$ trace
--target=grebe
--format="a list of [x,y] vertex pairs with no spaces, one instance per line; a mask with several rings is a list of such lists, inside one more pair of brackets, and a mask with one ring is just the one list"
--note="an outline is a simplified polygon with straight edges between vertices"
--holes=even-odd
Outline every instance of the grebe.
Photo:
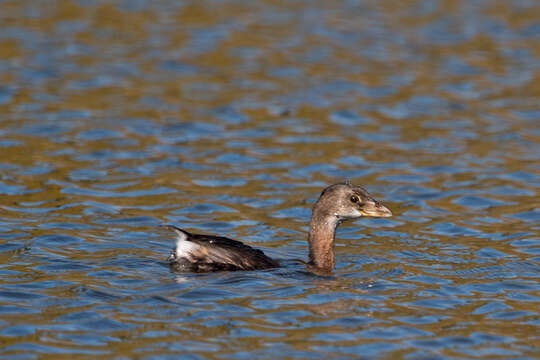
[[[334,184],[326,187],[313,207],[308,238],[309,250],[309,267],[325,272],[331,272],[335,264],[334,245],[336,228],[343,221],[364,216],[379,217],[388,217],[393,215],[390,210],[374,199],[370,195],[364,188],[347,183]],[[279,263],[264,254],[261,250],[255,249],[238,241],[220,236],[193,234],[177,227],[170,225],[165,226],[177,233],[176,245],[168,258],[170,266],[176,271],[199,272],[249,270],[264,269],[278,267]]]

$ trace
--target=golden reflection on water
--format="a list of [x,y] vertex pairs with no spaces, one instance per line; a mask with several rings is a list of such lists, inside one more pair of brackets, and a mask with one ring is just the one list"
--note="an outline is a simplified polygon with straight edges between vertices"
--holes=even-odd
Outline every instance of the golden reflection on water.
[[[539,133],[537,128],[539,88],[537,65],[540,46],[535,36],[540,10],[534,3],[439,1],[337,3],[141,2],[78,1],[45,3],[20,1],[0,3],[3,33],[0,37],[0,175],[0,220],[4,229],[0,234],[0,354],[8,358],[23,354],[38,358],[198,356],[202,358],[267,357],[532,357],[537,355],[539,268],[538,245]],[[308,275],[298,258],[305,259],[308,210],[324,185],[346,178],[364,185],[395,212],[393,219],[363,219],[341,226],[336,239],[337,268],[333,277]],[[283,261],[283,268],[266,272],[173,275],[164,261],[173,241],[157,225],[170,222],[199,232],[219,233],[247,241]]]

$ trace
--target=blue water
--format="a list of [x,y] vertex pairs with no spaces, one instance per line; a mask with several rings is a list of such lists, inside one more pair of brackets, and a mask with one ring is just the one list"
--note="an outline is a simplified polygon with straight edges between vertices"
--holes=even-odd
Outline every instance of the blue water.
[[[457,359],[482,358],[531,359],[539,357],[540,312],[540,176],[538,58],[539,8],[535,1],[416,2],[273,2],[203,1],[197,2],[86,1],[0,2],[0,197],[0,359],[112,358],[168,359],[361,358]],[[337,232],[335,272],[327,276],[306,272],[308,223],[314,201],[326,185],[347,179],[363,185],[395,213],[390,219],[359,219],[342,225]],[[174,273],[165,262],[175,239],[161,224],[174,224],[195,232],[229,236],[255,246],[281,262],[282,267],[263,271],[202,274]]]

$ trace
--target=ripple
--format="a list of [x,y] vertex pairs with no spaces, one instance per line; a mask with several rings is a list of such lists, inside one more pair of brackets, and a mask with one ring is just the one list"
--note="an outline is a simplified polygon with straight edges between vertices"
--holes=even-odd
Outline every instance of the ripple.
[[[0,336],[4,340],[1,358],[107,357],[112,358],[282,358],[535,358],[539,350],[536,337],[540,299],[539,180],[537,63],[538,9],[530,2],[506,2],[502,8],[485,1],[448,6],[439,0],[389,6],[366,2],[233,2],[106,2],[98,1],[58,2],[50,9],[42,2],[22,0],[0,5],[1,15],[10,21],[0,34],[1,119],[0,208]],[[341,225],[336,236],[336,270],[330,275],[316,275],[306,269],[310,209],[325,185],[347,179],[364,185],[395,213],[390,219],[361,218]],[[157,227],[164,223],[177,224],[199,232],[232,236],[280,260],[282,267],[265,271],[194,274],[172,272],[165,259],[174,245],[173,235]]]
[[488,208],[496,206],[511,205],[516,204],[511,202],[506,202],[493,199],[477,197],[478,196],[464,196],[456,199],[451,202],[459,205],[468,207],[473,208]]

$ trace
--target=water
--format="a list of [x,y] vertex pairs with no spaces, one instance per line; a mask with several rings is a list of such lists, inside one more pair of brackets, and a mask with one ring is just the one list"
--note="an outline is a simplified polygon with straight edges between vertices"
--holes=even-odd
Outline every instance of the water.
[[[199,1],[78,1],[5,1],[0,3],[0,197],[0,359],[112,358],[165,359],[181,356],[194,359],[313,358],[536,358],[540,356],[540,220],[539,42],[540,9],[535,1],[277,2]],[[337,233],[337,268],[332,276],[318,276],[305,272],[307,223],[311,206],[324,186],[346,179],[363,185],[395,213],[391,219],[360,219],[343,225]],[[175,274],[165,264],[175,236],[158,226],[167,222],[196,232],[221,234],[242,240],[281,260],[284,267],[252,273]]]

